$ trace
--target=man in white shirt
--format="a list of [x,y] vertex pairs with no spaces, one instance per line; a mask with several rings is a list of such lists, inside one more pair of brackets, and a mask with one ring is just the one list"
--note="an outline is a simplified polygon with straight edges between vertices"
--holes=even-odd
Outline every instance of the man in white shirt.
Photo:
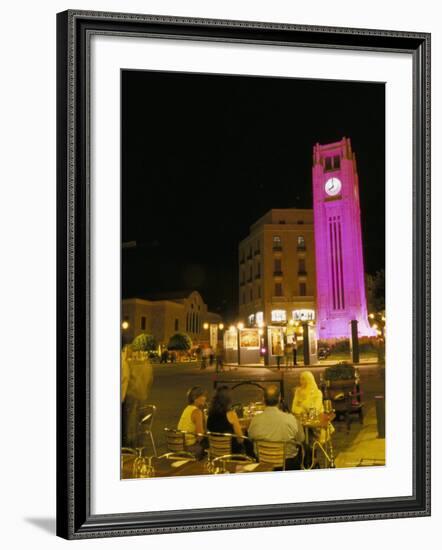
[[289,413],[283,412],[279,407],[281,399],[279,387],[275,385],[271,385],[266,388],[264,398],[266,407],[262,413],[255,416],[251,422],[248,431],[248,437],[255,441],[260,440],[279,442],[286,442],[286,469],[299,469],[298,448],[296,444],[304,442],[304,432],[302,426],[295,416]]

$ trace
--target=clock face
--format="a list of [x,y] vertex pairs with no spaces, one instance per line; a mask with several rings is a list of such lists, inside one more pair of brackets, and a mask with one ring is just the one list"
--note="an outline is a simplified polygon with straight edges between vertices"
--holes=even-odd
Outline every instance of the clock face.
[[325,186],[324,188],[326,193],[331,196],[334,196],[340,193],[342,186],[341,181],[336,177],[331,177],[326,181]]

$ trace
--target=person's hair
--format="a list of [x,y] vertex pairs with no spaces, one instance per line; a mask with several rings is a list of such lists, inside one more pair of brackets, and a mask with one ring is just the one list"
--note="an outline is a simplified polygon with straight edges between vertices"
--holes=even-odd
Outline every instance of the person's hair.
[[191,388],[190,388],[187,393],[187,400],[189,404],[193,404],[196,399],[207,392],[200,386],[195,386]]
[[230,388],[226,385],[218,386],[211,402],[208,414],[220,414],[227,413],[231,409],[231,405],[232,401]]
[[275,385],[271,385],[266,388],[264,392],[264,401],[266,406],[275,406],[279,404],[280,400],[280,389]]

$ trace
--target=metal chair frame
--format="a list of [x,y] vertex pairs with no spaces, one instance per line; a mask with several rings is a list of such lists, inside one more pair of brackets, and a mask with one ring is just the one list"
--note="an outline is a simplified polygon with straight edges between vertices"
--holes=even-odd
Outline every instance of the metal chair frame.
[[[152,431],[153,422],[156,414],[156,406],[152,404],[142,406],[139,411],[144,411],[143,416],[138,423],[138,436],[148,436],[150,439],[153,451],[155,456],[157,456],[157,451]],[[146,414],[147,411],[151,411]]]
[[226,454],[228,455],[223,455],[215,458],[211,461],[210,468],[211,473],[216,473],[216,468],[219,462],[221,465],[221,469],[218,473],[224,473],[226,470],[226,463],[229,462],[239,464],[252,464],[257,462],[254,459],[246,455],[242,454]]

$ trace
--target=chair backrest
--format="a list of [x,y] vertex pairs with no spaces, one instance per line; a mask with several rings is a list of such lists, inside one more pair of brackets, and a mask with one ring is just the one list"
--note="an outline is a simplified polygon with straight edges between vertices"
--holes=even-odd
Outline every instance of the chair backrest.
[[169,452],[182,452],[186,450],[185,439],[186,432],[179,430],[165,427],[164,430],[166,434],[166,438],[167,448]]
[[156,406],[152,404],[143,406],[138,409],[139,415],[139,426],[142,431],[151,431],[154,418],[156,411]]
[[254,441],[255,442],[258,461],[263,463],[270,464],[274,467],[280,467],[285,470],[286,448],[286,442],[277,442],[261,440]]
[[211,459],[225,455],[231,454],[232,450],[232,438],[235,437],[231,434],[227,433],[207,432],[208,439],[209,445],[209,458]]

